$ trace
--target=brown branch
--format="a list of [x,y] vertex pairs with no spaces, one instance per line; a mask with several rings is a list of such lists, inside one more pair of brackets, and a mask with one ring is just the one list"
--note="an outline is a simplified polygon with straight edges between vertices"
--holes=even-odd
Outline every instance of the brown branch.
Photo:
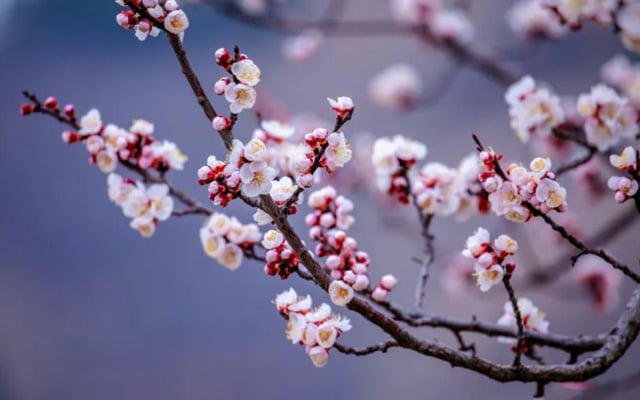
[[[163,24],[151,16],[147,11],[145,7],[136,6],[132,0],[125,0],[125,4],[133,11],[139,14],[153,23],[158,28],[165,32],[169,43],[181,67],[182,72],[190,86],[199,105],[210,122],[218,115],[211,103],[189,61],[185,50],[179,36],[166,31]],[[227,150],[230,151],[232,148],[233,136],[230,128],[219,132],[222,139]]]
[[394,340],[390,340],[385,342],[363,348],[354,348],[343,345],[339,343],[335,343],[334,346],[338,351],[344,354],[354,355],[359,356],[363,356],[378,352],[386,353],[390,348],[399,347],[401,346]]
[[555,176],[560,176],[585,164],[592,160],[595,155],[597,154],[597,150],[594,148],[589,148],[587,153],[583,156],[558,168],[555,172]]
[[524,344],[525,344],[524,337],[524,327],[522,317],[514,291],[510,283],[510,275],[504,275],[503,279],[503,283],[506,290],[508,294],[509,300],[512,306],[516,321],[517,329],[517,342],[515,352],[515,356],[512,365],[516,367],[521,366],[521,356]]
[[[640,329],[640,288],[635,290],[625,310],[622,314],[613,330],[606,337],[604,345],[593,355],[582,362],[570,365],[528,366],[510,366],[500,365],[478,357],[473,357],[454,349],[431,340],[417,338],[393,319],[373,307],[369,302],[356,297],[346,306],[380,328],[394,339],[400,347],[407,348],[424,355],[442,360],[453,366],[458,366],[475,371],[492,379],[503,382],[510,381],[535,382],[562,381],[578,381],[585,380],[603,373],[622,356],[635,339]],[[301,239],[290,225],[286,215],[273,201],[270,196],[262,195],[258,204],[272,219],[300,260],[320,287],[326,291],[331,280],[314,256],[304,245]]]
[[[156,176],[150,174],[148,170],[142,169],[138,165],[126,160],[119,159],[119,164],[131,171],[136,173],[141,177],[143,182],[148,183],[158,183],[167,185],[171,195],[185,205],[187,209],[173,212],[173,215],[179,216],[192,214],[211,215],[213,211],[201,205],[182,191],[178,189],[169,182],[163,174]],[[68,118],[59,112],[55,112],[47,109],[42,106],[42,101],[34,94],[27,91],[23,91],[23,95],[35,106],[33,113],[38,113],[52,117],[61,123],[69,126],[75,130],[81,129],[75,119]]]
[[[636,212],[632,207],[628,209],[610,221],[590,238],[587,241],[590,245],[599,247],[605,245],[612,240],[618,235],[622,233],[636,222]],[[547,284],[556,279],[562,274],[570,270],[568,260],[572,256],[567,254],[559,257],[547,267],[542,267],[534,268],[533,272],[528,275],[527,282],[523,287],[532,288]]]

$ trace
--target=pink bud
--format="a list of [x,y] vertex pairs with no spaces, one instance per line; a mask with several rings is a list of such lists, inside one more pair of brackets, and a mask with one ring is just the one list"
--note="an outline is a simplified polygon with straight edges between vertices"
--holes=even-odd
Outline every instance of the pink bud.
[[360,263],[356,263],[351,267],[354,272],[355,273],[359,275],[366,274],[368,270],[367,266],[364,264]]
[[44,106],[49,109],[52,110],[58,110],[58,102],[56,98],[54,97],[48,97],[44,102]]
[[615,201],[619,203],[622,203],[626,201],[626,196],[620,191],[616,191],[614,197]]
[[390,274],[386,274],[388,275],[384,275],[381,279],[381,285],[385,290],[390,291],[394,289],[398,282],[397,278]]
[[21,105],[20,112],[21,114],[25,116],[29,115],[33,112],[35,108],[32,104],[28,103],[24,103]]
[[174,0],[167,0],[164,5],[165,10],[169,12],[177,10],[179,7],[178,3]]
[[233,60],[229,52],[226,48],[219,48],[215,53],[215,55],[216,63],[226,69],[229,67]]
[[219,132],[224,130],[228,128],[231,124],[231,120],[229,118],[222,116],[217,116],[212,120],[212,125],[213,129]]
[[74,132],[70,131],[64,131],[62,134],[62,139],[65,143],[70,144],[80,141],[81,137],[80,135]]
[[142,3],[145,7],[150,8],[156,7],[158,4],[158,0],[142,0]]
[[343,274],[342,271],[338,270],[333,270],[330,275],[333,280],[339,280],[341,279]]
[[330,213],[324,213],[320,218],[320,225],[325,228],[329,228],[335,224],[335,220],[334,216]]
[[218,95],[222,95],[225,93],[226,89],[230,82],[230,78],[224,77],[218,80],[214,85],[214,92]]
[[345,249],[352,251],[358,250],[357,249],[357,242],[354,238],[350,237],[346,238],[343,245]]
[[67,117],[71,119],[75,119],[75,109],[73,105],[69,104],[64,107],[64,113]]
[[310,174],[308,173],[303,175],[298,178],[299,182],[298,182],[301,186],[306,187],[310,187],[313,183],[313,176]]
[[371,294],[371,298],[375,301],[380,302],[385,302],[387,299],[388,291],[380,287],[376,287]]
[[343,279],[347,284],[351,285],[355,284],[355,283],[357,279],[357,275],[352,271],[346,271],[344,274]]
[[369,279],[367,275],[362,274],[358,274],[357,276],[356,274],[356,280],[354,284],[352,286],[355,291],[362,291],[368,288],[369,286]]
[[318,219],[316,215],[314,214],[308,214],[305,218],[305,222],[309,227],[317,225],[318,221]]
[[342,264],[342,261],[340,257],[336,255],[332,255],[327,258],[325,263],[326,267],[332,270],[334,270],[340,268]]
[[294,254],[291,249],[285,248],[281,253],[281,258],[286,260],[290,259],[293,255]]
[[279,256],[278,252],[274,249],[272,249],[268,251],[267,250],[266,257],[267,262],[272,263],[278,261],[280,257]]

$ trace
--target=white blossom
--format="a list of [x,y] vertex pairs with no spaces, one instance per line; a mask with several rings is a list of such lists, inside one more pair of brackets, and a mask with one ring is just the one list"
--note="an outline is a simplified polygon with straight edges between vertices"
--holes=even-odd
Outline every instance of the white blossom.
[[245,60],[238,61],[232,64],[231,71],[233,74],[241,83],[252,87],[257,85],[260,81],[261,74],[260,70],[257,66],[252,60],[248,59],[243,59]]

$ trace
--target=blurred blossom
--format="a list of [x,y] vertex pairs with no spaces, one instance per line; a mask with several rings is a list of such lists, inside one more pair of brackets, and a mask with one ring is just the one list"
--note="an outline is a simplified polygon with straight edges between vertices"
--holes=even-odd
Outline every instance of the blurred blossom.
[[613,310],[619,302],[619,293],[622,282],[622,276],[621,272],[615,269],[599,257],[594,255],[585,255],[578,260],[572,272],[574,278],[580,285],[586,289],[591,297],[592,304],[595,310],[599,312],[608,312]]
[[307,61],[315,55],[322,45],[324,40],[324,36],[322,32],[316,29],[308,29],[301,33],[300,35],[285,39],[282,46],[282,51],[285,58],[294,62],[302,62]]
[[410,108],[414,105],[421,94],[423,89],[422,80],[417,70],[413,67],[407,64],[393,64],[373,78],[369,86],[369,94],[379,106],[395,110],[404,110]]

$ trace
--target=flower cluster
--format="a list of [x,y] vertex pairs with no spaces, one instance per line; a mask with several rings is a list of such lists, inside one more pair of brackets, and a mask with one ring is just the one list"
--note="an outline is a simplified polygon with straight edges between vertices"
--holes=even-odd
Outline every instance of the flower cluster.
[[632,138],[639,132],[638,119],[638,113],[626,98],[619,96],[614,90],[607,86],[600,84],[591,89],[590,94],[582,94],[578,99],[577,109],[580,115],[586,118],[584,125],[587,141],[602,151],[606,150],[615,145],[625,138]]
[[[257,65],[244,54],[238,53],[232,56],[228,49],[224,48],[220,48],[215,53],[216,63],[232,75],[232,79],[225,77],[220,78],[216,83],[214,87],[215,94],[224,95],[226,100],[230,103],[230,110],[232,114],[238,114],[245,109],[251,109],[255,104],[257,95],[254,87],[260,82],[261,72]],[[227,129],[231,124],[231,120],[223,116],[218,116],[212,120],[212,124],[215,130],[220,131]]]
[[407,64],[395,64],[390,66],[373,78],[369,86],[369,94],[377,105],[394,110],[405,110],[410,108],[415,104],[422,92],[423,88],[421,77],[414,67]]
[[470,42],[474,33],[474,28],[466,12],[460,9],[445,8],[440,0],[391,0],[389,3],[392,16],[401,24],[412,26],[425,26],[429,28],[436,37],[441,40],[447,40],[457,42],[461,44],[466,44]]
[[628,59],[621,55],[618,55],[604,65],[601,72],[602,80],[606,83],[617,89],[621,93],[628,98],[631,103],[636,109],[640,109],[640,63],[631,64]]
[[505,95],[505,99],[509,107],[509,113],[511,120],[511,127],[519,138],[524,142],[528,142],[531,136],[541,137],[545,137],[550,135],[555,127],[564,122],[565,118],[563,110],[561,106],[560,99],[545,88],[537,88],[534,79],[529,76],[525,76],[517,82],[510,86]]
[[526,208],[526,203],[538,209],[544,214],[554,210],[560,212],[565,211],[567,207],[566,198],[567,190],[556,181],[555,175],[551,170],[551,161],[547,158],[538,157],[532,160],[529,166],[529,170],[520,164],[510,164],[505,173],[499,168],[499,160],[503,157],[489,150],[485,150],[480,153],[480,158],[485,170],[478,175],[484,189],[489,193],[488,198],[493,212],[514,222],[527,222],[531,217],[531,212]]
[[309,197],[308,206],[314,210],[304,219],[310,228],[309,235],[312,240],[319,242],[315,250],[316,257],[326,257],[324,264],[329,271],[334,282],[330,291],[332,301],[337,305],[345,305],[353,298],[353,291],[363,291],[368,288],[370,283],[368,272],[370,261],[367,253],[358,249],[358,245],[355,239],[347,235],[345,231],[353,224],[355,218],[350,214],[353,209],[353,203],[345,197],[338,195],[333,187],[328,186],[312,193]]
[[591,255],[584,255],[577,261],[572,273],[575,280],[588,291],[592,299],[592,303],[596,311],[601,312],[607,312],[616,307],[619,301],[619,295],[622,282],[622,276],[621,272],[613,268],[606,262],[597,256]]
[[569,25],[573,29],[577,29],[581,27],[583,22],[590,20],[601,25],[615,25],[616,30],[618,30],[623,44],[626,48],[632,51],[640,52],[640,4],[636,1],[610,0],[606,1],[596,0],[583,0],[579,1],[571,0],[537,0],[543,6],[551,10],[556,17],[561,23]]
[[538,0],[543,6],[549,8],[563,24],[567,24],[573,28],[579,28],[583,21],[590,20],[602,24],[608,24],[612,22],[612,17],[618,6],[618,1],[610,1],[588,0],[584,1],[566,0]]
[[103,125],[100,113],[97,109],[93,109],[80,118],[78,131],[63,131],[62,138],[68,144],[84,142],[90,155],[89,161],[96,164],[101,171],[105,173],[113,172],[120,161],[136,166],[141,169],[150,169],[165,172],[171,169],[182,170],[188,158],[174,143],[167,141],[156,141],[153,136],[154,125],[147,121],[139,119],[134,121],[128,131],[113,124]]
[[[546,334],[549,329],[549,322],[545,319],[546,315],[527,298],[519,298],[517,301],[517,305],[520,312],[521,319],[525,330],[533,331]],[[504,313],[497,322],[498,325],[510,327],[515,329],[517,326],[517,322],[512,303],[510,301],[505,303],[504,308]],[[500,337],[498,340],[503,343],[512,345],[515,352],[515,347],[518,341],[514,338]],[[521,350],[526,353],[529,352],[527,348]]]
[[621,39],[625,47],[630,50],[635,52],[640,53],[640,3],[636,1],[630,1],[625,4],[617,15],[617,26],[619,27]]
[[474,234],[467,239],[465,251],[464,249],[461,255],[475,260],[474,270],[478,285],[481,291],[485,292],[491,289],[493,285],[500,283],[505,275],[511,275],[514,271],[516,267],[513,262],[505,262],[508,257],[514,255],[518,248],[518,243],[510,237],[506,235],[501,235],[495,239],[492,246],[490,240],[490,235],[488,231],[483,228],[479,228]]
[[223,266],[231,270],[235,270],[240,267],[245,251],[252,251],[254,245],[260,241],[261,237],[258,227],[254,224],[242,224],[234,217],[230,218],[224,214],[220,213],[215,213],[206,220],[199,233],[201,242],[205,253],[210,257],[216,260]]
[[262,242],[263,247],[267,250],[266,257],[265,273],[270,276],[278,275],[282,279],[288,278],[290,274],[294,273],[298,268],[299,261],[297,255],[289,245],[280,232],[276,230],[271,230],[265,233]]
[[171,216],[174,204],[172,199],[169,194],[169,187],[164,184],[155,184],[145,187],[143,183],[125,178],[111,172],[107,178],[108,192],[109,197],[114,203],[122,208],[123,214],[127,217],[132,219],[130,224],[131,228],[135,229],[144,237],[150,237],[154,234],[159,221],[165,221]]
[[371,158],[375,170],[377,186],[381,190],[403,204],[409,204],[410,184],[407,178],[408,174],[412,173],[411,169],[418,161],[423,159],[427,153],[427,147],[423,144],[412,140],[401,135],[397,135],[392,138],[381,137],[375,141]]
[[469,218],[475,211],[487,209],[486,205],[481,204],[483,199],[470,193],[479,191],[478,176],[480,169],[480,164],[476,154],[471,154],[462,160],[458,168],[451,168],[437,162],[426,163],[418,174],[411,179],[411,190],[416,199],[417,204],[424,214],[434,214],[444,216],[454,215],[460,219]]
[[337,132],[329,133],[326,129],[318,128],[304,136],[304,143],[292,149],[289,160],[289,169],[298,185],[306,188],[311,187],[314,182],[314,174],[317,167],[323,168],[326,172],[331,173],[337,169],[343,167],[352,159],[352,152],[350,146],[343,132]]
[[276,175],[276,170],[267,164],[267,149],[265,143],[258,139],[253,139],[245,145],[237,139],[233,141],[233,147],[227,163],[217,160],[215,156],[208,156],[207,165],[202,167],[198,171],[198,181],[201,186],[207,184],[210,199],[217,205],[224,207],[234,198],[238,196],[240,192],[248,197],[256,197],[262,194],[267,194],[271,190],[272,182]]
[[548,8],[542,5],[539,0],[518,0],[505,15],[509,26],[515,33],[528,38],[547,38],[552,39],[560,37],[568,31],[554,16],[552,11]]
[[132,2],[135,6],[145,10],[147,15],[142,15],[128,7],[124,0],[115,0],[118,5],[129,8],[120,12],[116,17],[116,22],[125,29],[135,31],[135,35],[139,40],[143,41],[149,36],[156,37],[161,30],[177,35],[182,36],[184,32],[189,26],[189,21],[186,15],[176,0],[167,0],[163,2],[158,0],[133,0]]
[[640,181],[640,170],[638,167],[640,156],[639,152],[631,146],[626,146],[619,156],[614,154],[610,156],[610,164],[619,170],[627,173],[630,177],[614,176],[608,179],[608,187],[615,192],[614,197],[617,203],[622,203],[637,195]]
[[276,296],[275,302],[277,309],[288,321],[286,329],[286,337],[294,344],[304,345],[306,351],[315,367],[323,367],[327,364],[329,357],[329,352],[341,334],[350,330],[351,326],[349,319],[339,315],[331,313],[331,307],[325,303],[314,309],[311,308],[312,302],[310,296],[300,297],[292,288]]

